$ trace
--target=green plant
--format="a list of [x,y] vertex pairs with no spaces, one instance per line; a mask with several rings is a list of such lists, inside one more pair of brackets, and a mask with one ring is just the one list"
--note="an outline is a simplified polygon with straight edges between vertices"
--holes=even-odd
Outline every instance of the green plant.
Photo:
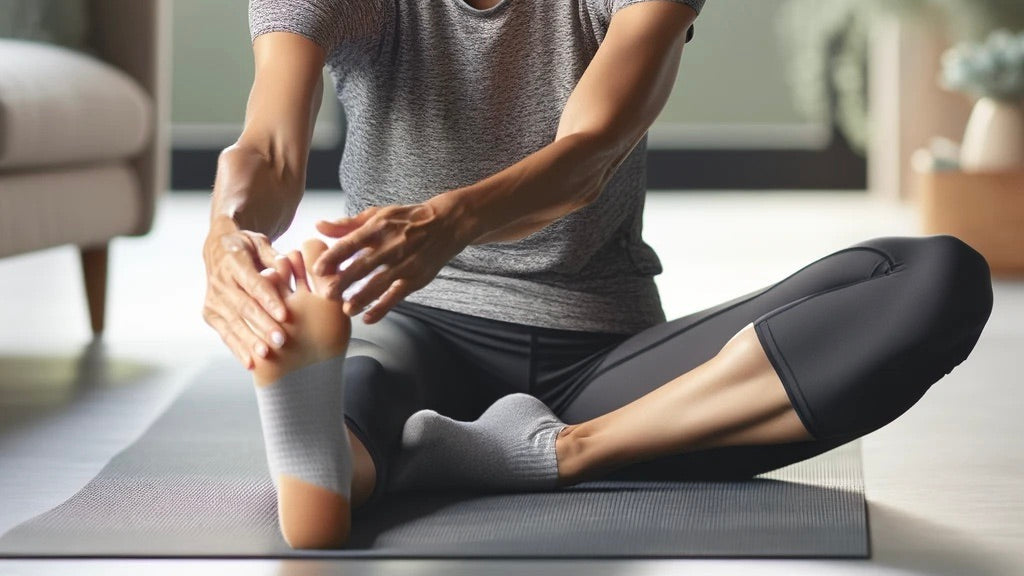
[[882,16],[931,21],[945,28],[952,38],[963,41],[977,40],[997,28],[1024,29],[1024,0],[788,0],[779,12],[778,29],[790,63],[787,73],[797,109],[811,119],[834,122],[853,148],[863,154],[869,135],[867,92],[867,67],[869,32],[874,22]]
[[942,58],[942,84],[948,89],[956,90],[979,96],[1014,102],[1024,98],[1024,33],[1013,35],[1003,29],[991,34],[986,41],[979,43],[961,43],[946,51]]

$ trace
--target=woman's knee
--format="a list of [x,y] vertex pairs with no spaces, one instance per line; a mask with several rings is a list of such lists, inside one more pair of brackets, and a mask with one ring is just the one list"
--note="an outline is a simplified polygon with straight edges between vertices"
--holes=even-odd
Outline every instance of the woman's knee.
[[[864,243],[886,254],[890,264],[884,272],[887,279],[876,278],[863,283],[861,306],[868,317],[879,319],[850,325],[862,329],[858,346],[835,353],[834,365],[847,367],[832,373],[819,373],[819,363],[831,350],[821,350],[806,361],[797,355],[789,360],[808,387],[805,391],[819,429],[811,432],[819,438],[860,436],[889,423],[916,403],[931,386],[967,358],[988,319],[992,304],[991,283],[987,263],[979,253],[958,238],[946,234],[927,237],[900,237],[880,238]],[[832,385],[814,387],[815,376]]]
[[936,235],[921,238],[926,249],[922,250],[917,262],[911,262],[909,266],[916,266],[920,272],[918,289],[926,294],[934,294],[938,297],[923,299],[936,305],[928,311],[933,317],[929,323],[936,330],[945,332],[955,340],[959,341],[977,334],[987,322],[991,312],[993,301],[990,270],[986,258],[966,243],[953,235]]
[[897,265],[893,268],[905,278],[896,286],[901,306],[894,309],[892,329],[884,335],[892,355],[880,363],[885,367],[868,380],[862,381],[851,394],[861,398],[858,435],[869,432],[895,419],[918,401],[931,386],[965,360],[973,349],[990,314],[992,306],[991,282],[988,265],[983,256],[960,239],[949,234],[908,239],[891,246]]
[[897,313],[904,321],[920,328],[922,335],[946,340],[950,337],[957,339],[979,330],[987,322],[992,306],[992,290],[989,266],[983,255],[955,235],[940,234],[920,237],[905,236],[883,237],[864,241],[860,245],[872,248],[886,255],[889,262],[885,274],[899,274],[901,278],[892,297],[899,305]]

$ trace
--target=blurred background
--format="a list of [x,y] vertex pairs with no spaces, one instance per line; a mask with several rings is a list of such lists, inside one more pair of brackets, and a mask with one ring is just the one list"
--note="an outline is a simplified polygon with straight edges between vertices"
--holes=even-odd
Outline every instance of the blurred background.
[[[971,387],[1020,377],[1016,359],[1024,344],[1024,8],[1022,0],[709,0],[686,47],[673,95],[649,133],[647,206],[644,238],[662,258],[664,272],[656,278],[668,318],[686,315],[776,282],[816,259],[870,237],[953,233],[986,255],[995,278],[996,307],[975,355],[948,378],[962,382],[929,393],[920,409],[867,439],[864,453],[876,560],[919,573],[1024,573],[1024,515],[1017,490],[1020,468],[1004,468],[1006,453],[1021,455],[1021,432],[978,425],[962,446],[986,478],[938,480],[941,447],[957,440],[935,436],[936,421],[996,421],[1021,401],[975,393]],[[68,495],[153,418],[198,366],[228,351],[200,316],[206,283],[201,256],[217,153],[238,137],[253,72],[246,0],[0,0],[0,471],[0,493],[25,495],[25,479],[5,471],[35,466],[43,476],[57,454],[45,441],[51,422],[69,423],[90,463],[6,507],[0,515],[0,532]],[[345,119],[328,82],[310,160],[307,193],[290,231],[276,242],[279,249],[293,248],[314,232],[313,221],[342,213],[336,170],[344,145]],[[967,485],[986,485],[986,495],[961,491]],[[916,521],[892,511],[912,506]],[[916,489],[918,479],[938,488],[923,492]]]

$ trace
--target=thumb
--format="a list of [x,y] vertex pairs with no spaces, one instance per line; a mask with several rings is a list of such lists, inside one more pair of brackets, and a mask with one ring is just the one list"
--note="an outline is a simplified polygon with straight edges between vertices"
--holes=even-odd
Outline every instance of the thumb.
[[329,237],[335,238],[339,238],[360,227],[378,211],[378,207],[371,207],[352,217],[346,217],[333,220],[320,220],[316,222],[316,227],[319,232]]
[[272,246],[269,240],[265,235],[256,233],[249,233],[247,234],[256,250],[255,255],[264,268],[274,268],[276,259],[280,255]]
[[351,218],[343,218],[331,221],[325,220],[316,221],[315,228],[321,233],[327,236],[337,238],[342,236],[359,226],[353,223]]

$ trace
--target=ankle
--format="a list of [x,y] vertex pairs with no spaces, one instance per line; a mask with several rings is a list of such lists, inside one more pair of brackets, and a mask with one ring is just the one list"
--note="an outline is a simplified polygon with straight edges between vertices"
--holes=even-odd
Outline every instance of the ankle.
[[568,425],[560,431],[556,438],[555,446],[558,471],[558,486],[566,486],[578,483],[582,480],[588,469],[589,445],[589,433],[583,425]]

